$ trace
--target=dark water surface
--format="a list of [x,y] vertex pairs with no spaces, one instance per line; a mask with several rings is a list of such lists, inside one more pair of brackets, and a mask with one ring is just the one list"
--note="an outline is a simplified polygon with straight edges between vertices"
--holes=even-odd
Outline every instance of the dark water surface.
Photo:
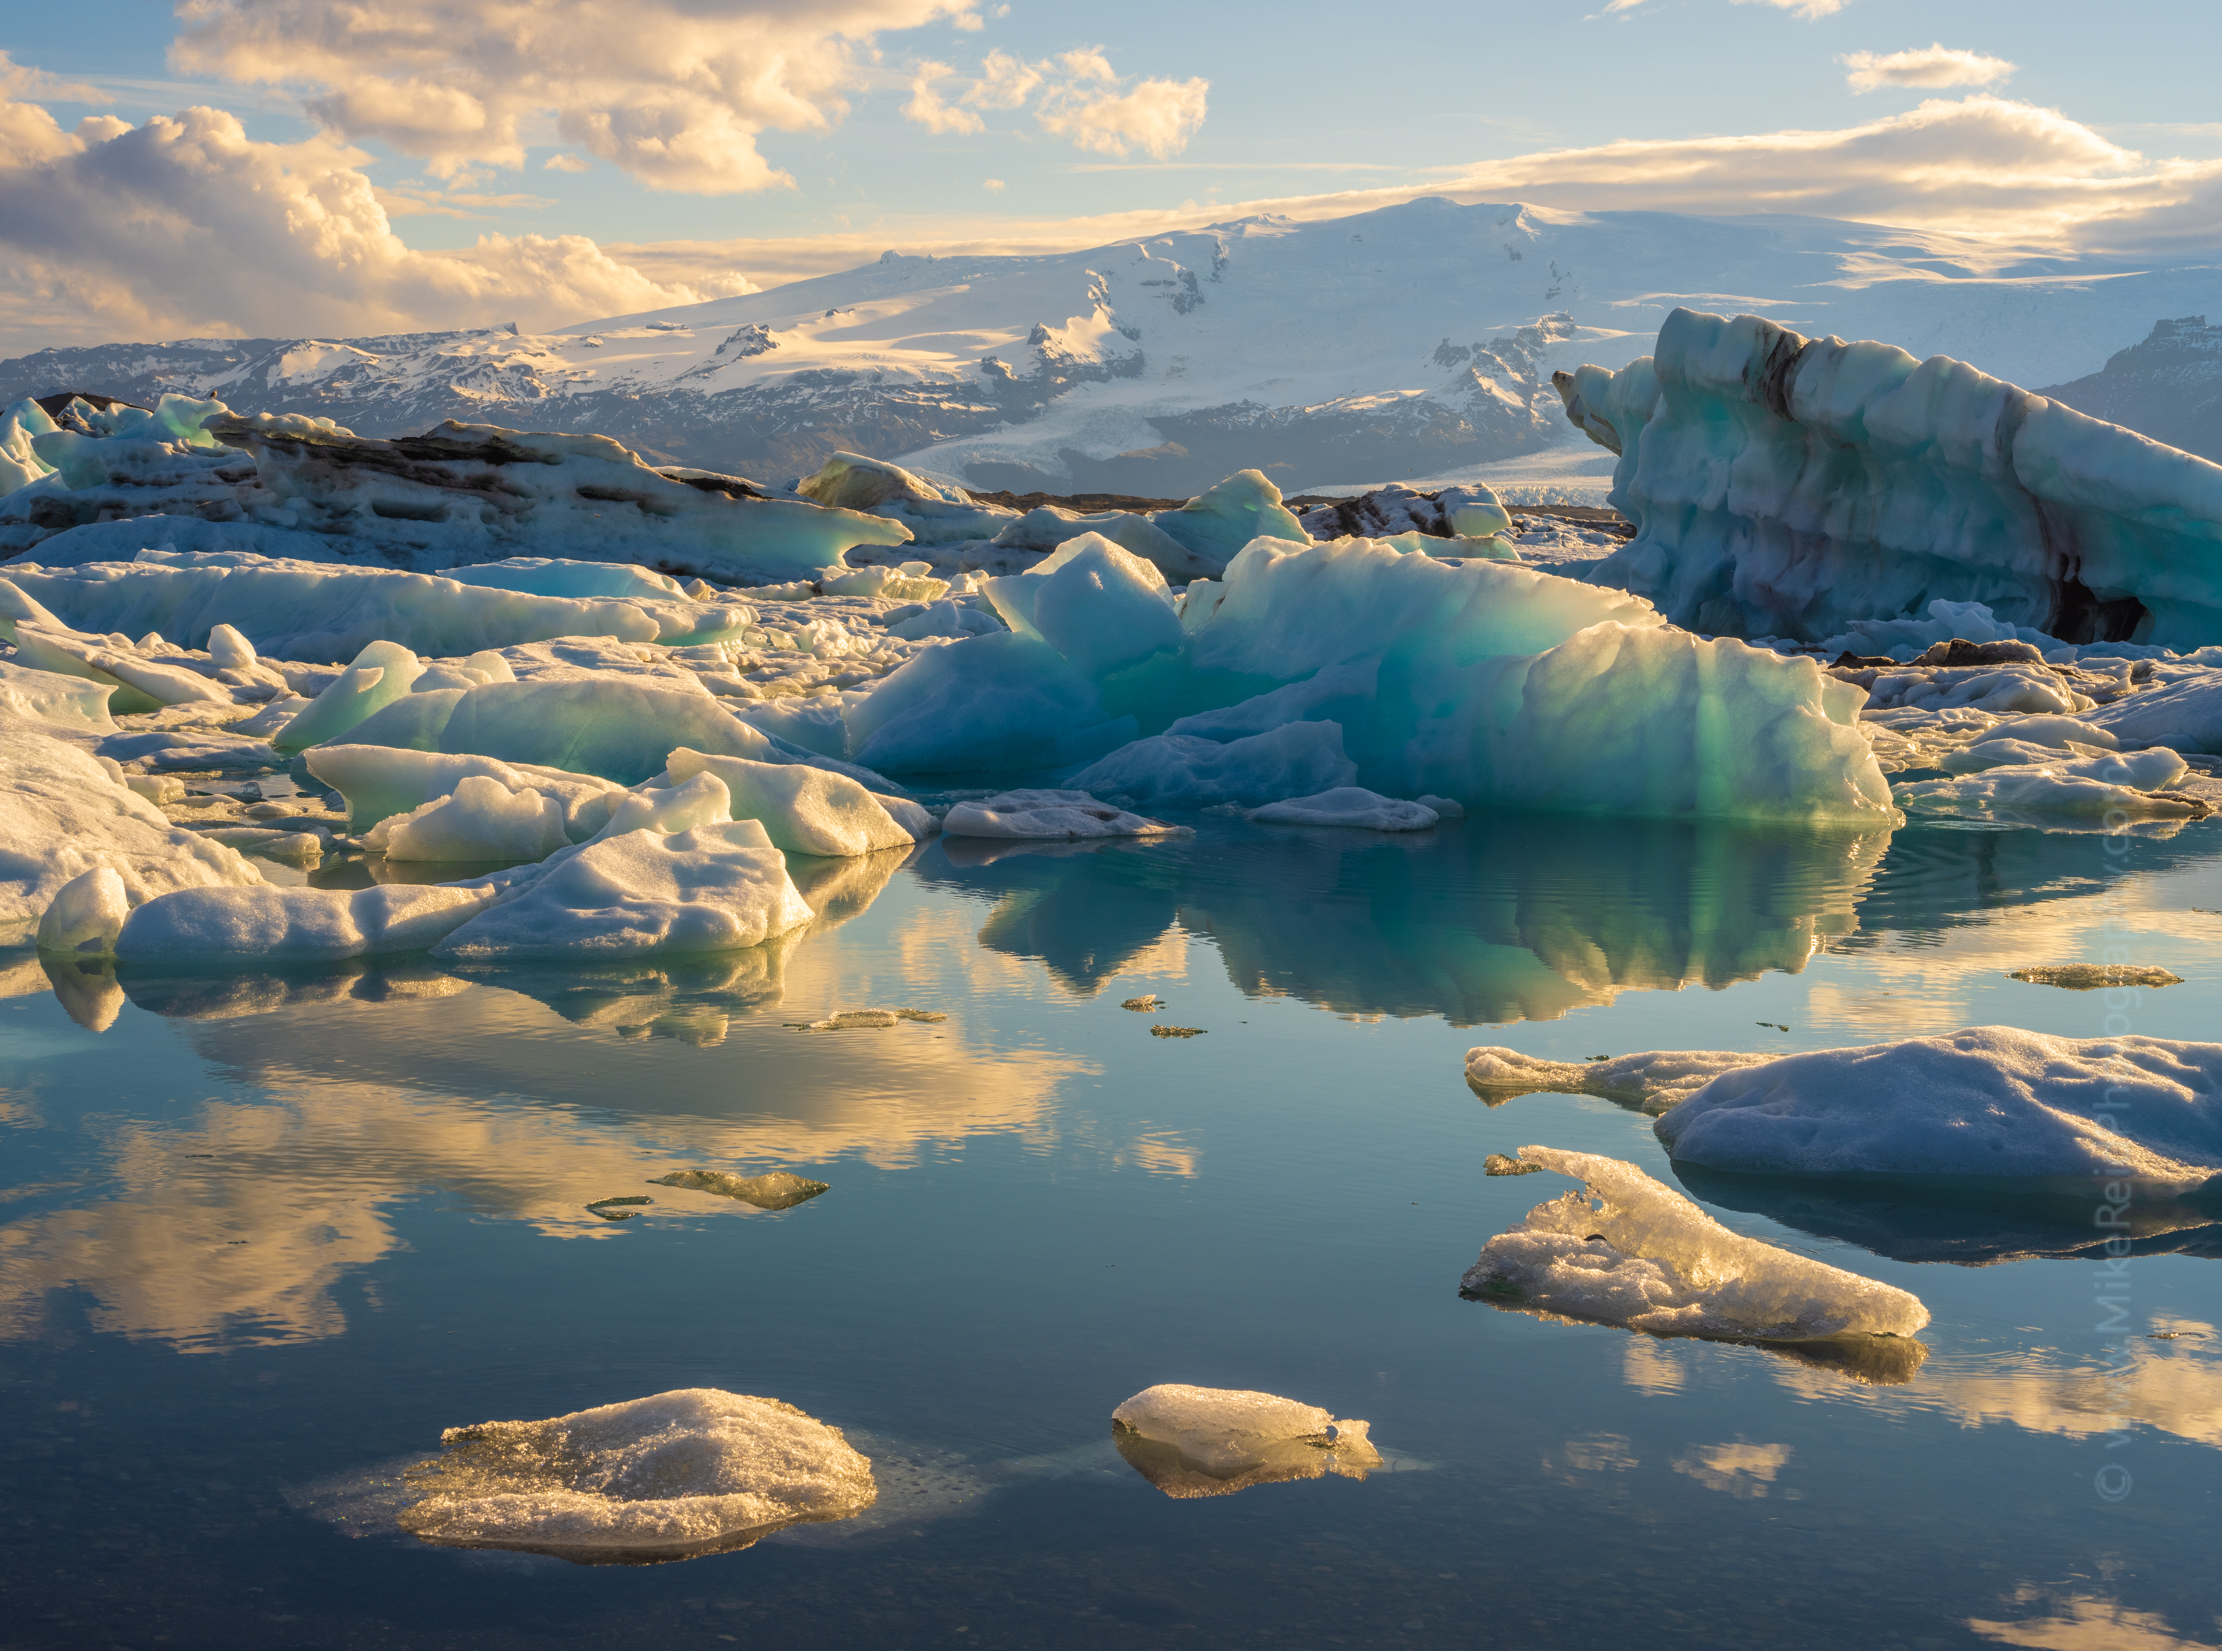
[[[1673,1180],[1646,1118],[1601,1100],[1540,1094],[1486,1107],[1461,1081],[1464,1050],[1488,1042],[1564,1059],[1653,1048],[1804,1050],[2000,1022],[2063,1034],[2213,1038],[2222,1024],[2222,823],[2137,839],[1914,827],[1882,839],[1525,818],[1401,838],[1210,823],[1194,841],[1043,852],[956,843],[874,863],[796,864],[821,926],[784,945],[705,963],[451,973],[423,960],[343,973],[192,980],[47,974],[27,953],[0,962],[0,1373],[0,1647],[1574,1645],[2190,1647],[2222,1643],[2215,1546],[2222,1423],[2222,1233],[2193,1209],[2147,1222],[2126,1273],[2109,1279],[2077,1212],[1843,1196],[1781,1184],[1690,1187],[1727,1224],[1920,1294],[1936,1320],[1901,1367],[1852,1373],[1788,1353],[1549,1322],[1458,1296],[1479,1246],[1565,1182],[1482,1177],[1483,1158],[1533,1142],[1617,1155]],[[882,1502],[860,1520],[785,1530],[744,1551],[643,1568],[431,1547],[393,1529],[394,1475],[457,1423],[534,1417],[698,1384],[779,1397],[840,1428],[875,1461]],[[1370,1421],[1385,1470],[1172,1500],[1113,1451],[1111,1408],[1160,1381],[1267,1390]],[[2111,945],[2186,982],[2111,999],[2006,980],[2023,965],[2100,959]],[[806,1174],[831,1190],[778,1213],[647,1181],[690,1167]],[[944,1022],[822,1033],[787,1025],[869,1005],[940,1010]],[[614,1224],[584,1206],[643,1194],[657,1202]],[[1153,1018],[1207,1035],[1152,1038]]]

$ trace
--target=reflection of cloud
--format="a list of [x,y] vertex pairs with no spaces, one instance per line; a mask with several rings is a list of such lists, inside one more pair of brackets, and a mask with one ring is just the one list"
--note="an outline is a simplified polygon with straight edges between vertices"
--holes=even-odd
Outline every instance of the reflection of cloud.
[[1138,1167],[1150,1173],[1192,1177],[1198,1173],[1200,1155],[1195,1148],[1188,1145],[1178,1130],[1157,1130],[1142,1133],[1117,1156],[1116,1163]]
[[1690,1456],[1673,1461],[1674,1471],[1693,1477],[1709,1488],[1742,1498],[1763,1498],[1792,1453],[1789,1446],[1781,1444],[1755,1444],[1740,1442],[1694,1448]]
[[1685,1376],[1679,1357],[1669,1345],[1648,1336],[1638,1335],[1631,1338],[1624,1355],[1624,1379],[1629,1387],[1648,1394],[1663,1395],[1679,1391],[1684,1384]]
[[[651,969],[638,995],[592,971],[574,982],[519,976],[537,995],[471,986],[439,1003],[437,1024],[406,1025],[410,1002],[293,1001],[281,1029],[262,1017],[200,1021],[189,1032],[204,1060],[267,1092],[258,1104],[208,1102],[182,1127],[129,1123],[112,1134],[105,1197],[0,1229],[0,1335],[35,1329],[46,1292],[74,1286],[91,1294],[100,1328],[197,1347],[331,1337],[346,1327],[333,1290],[341,1277],[396,1248],[390,1205],[431,1192],[552,1235],[610,1237],[623,1231],[586,1211],[587,1202],[627,1193],[654,1197],[645,1218],[779,1219],[710,1193],[644,1185],[651,1178],[696,1164],[745,1173],[851,1157],[888,1169],[910,1164],[929,1146],[998,1131],[1047,1137],[1058,1085],[1093,1068],[1071,1058],[982,1048],[953,1014],[948,1022],[819,1036],[780,1030],[776,1017],[733,1004],[673,1008],[665,975]],[[802,945],[787,956],[786,986],[813,1001],[846,995],[839,948]],[[739,1085],[733,1053],[703,1047],[709,1036],[647,1038],[613,1048],[603,1040],[654,1031],[673,1014],[709,1016],[747,1042]]]
[[1625,1472],[1639,1466],[1639,1460],[1632,1450],[1630,1438],[1623,1435],[1599,1433],[1565,1441],[1555,1458],[1546,1455],[1545,1466],[1565,1479],[1576,1473]]
[[2222,1350],[2212,1326],[2187,1320],[2155,1319],[2156,1332],[2176,1338],[2163,1341],[2128,1335],[2109,1370],[2049,1369],[2028,1356],[1987,1372],[1947,1377],[1934,1399],[1972,1426],[2007,1421],[2028,1431],[2084,1437],[2141,1425],[2207,1445],[2222,1447]]
[[[2130,1609],[2117,1601],[2079,1594],[2047,1602],[2053,1607],[2050,1615],[2009,1622],[1969,1618],[1967,1627],[1986,1640],[2036,1651],[2219,1651],[2211,1641],[2181,1635],[2159,1615]],[[2017,1590],[2016,1604],[2035,1603],[2042,1597],[2035,1588]]]

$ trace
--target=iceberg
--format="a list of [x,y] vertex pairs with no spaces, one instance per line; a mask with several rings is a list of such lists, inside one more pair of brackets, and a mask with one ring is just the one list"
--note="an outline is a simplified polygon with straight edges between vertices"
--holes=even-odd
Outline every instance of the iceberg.
[[93,633],[157,631],[176,644],[202,648],[218,627],[229,626],[262,654],[297,662],[343,660],[380,641],[434,656],[458,656],[563,637],[606,636],[633,643],[688,647],[741,634],[758,620],[755,608],[688,597],[670,578],[624,564],[523,558],[433,574],[233,553],[205,555],[173,550],[142,550],[127,559],[52,567],[22,562],[7,564],[6,579],[72,628]]
[[[570,841],[583,841],[600,831],[626,788],[614,782],[550,767],[505,763],[486,757],[344,743],[313,747],[302,754],[304,765],[317,780],[341,793],[348,805],[349,831],[368,835],[392,816],[407,816],[454,793],[465,777],[482,776],[496,782],[508,793],[535,795],[561,804],[565,837]],[[495,855],[465,858],[507,858]]]
[[133,909],[113,946],[123,964],[177,970],[220,968],[247,960],[273,964],[324,962],[426,949],[490,905],[500,891],[491,886],[385,884],[355,891],[279,887],[195,888],[162,895]]
[[658,470],[607,436],[523,432],[451,420],[420,436],[372,441],[323,421],[285,415],[236,415],[221,402],[165,394],[151,414],[98,433],[57,429],[28,438],[48,472],[0,497],[0,556],[36,548],[47,567],[128,560],[133,551],[172,542],[182,550],[255,553],[315,561],[369,561],[423,573],[558,549],[565,559],[632,563],[741,584],[807,578],[854,546],[908,543],[908,529],[885,517],[777,496],[742,479],[676,467]]
[[1584,1187],[1532,1208],[1519,1227],[1490,1239],[1462,1280],[1463,1293],[1501,1305],[1661,1334],[1791,1342],[1866,1335],[1913,1336],[1930,1321],[1927,1309],[1909,1293],[1732,1232],[1633,1164],[1598,1155],[1525,1145],[1517,1159],[1581,1180]]
[[1313,795],[1288,799],[1250,811],[1247,817],[1254,822],[1340,827],[1393,832],[1425,830],[1437,825],[1440,817],[1435,809],[1414,801],[1398,801],[1360,787],[1340,787]]
[[1012,791],[953,804],[941,823],[946,836],[1027,840],[1067,840],[1122,837],[1157,837],[1188,834],[1187,829],[1105,806],[1083,790],[1034,789]]
[[2121,744],[2164,745],[2179,751],[2222,755],[2222,674],[2203,674],[2119,699],[2086,714],[2087,721]]
[[828,858],[857,857],[886,849],[911,847],[920,834],[897,820],[889,807],[916,808],[905,799],[881,798],[848,776],[807,765],[770,763],[738,757],[705,754],[682,746],[669,752],[666,771],[673,782],[682,783],[704,773],[715,775],[728,789],[734,818],[760,821],[775,847],[788,852]]
[[65,886],[98,867],[115,872],[133,906],[170,891],[260,885],[261,874],[236,851],[201,834],[179,829],[153,804],[126,786],[119,771],[55,736],[52,726],[0,717],[0,937],[15,935],[41,920]]
[[784,1525],[852,1518],[878,1497],[870,1461],[848,1444],[842,1432],[779,1400],[695,1387],[536,1421],[488,1422],[443,1431],[443,1456],[410,1469],[406,1481],[417,1499],[399,1515],[400,1527],[434,1544],[540,1551],[578,1562],[656,1562],[745,1547]]
[[1938,598],[1983,604],[2005,625],[2074,643],[2130,642],[2194,648],[2222,635],[2222,467],[2101,422],[1940,355],[1923,362],[1889,344],[1808,338],[1753,315],[1731,319],[1678,308],[1662,324],[1655,353],[1613,373],[1593,366],[1553,375],[1571,421],[1618,456],[1610,502],[1638,526],[1635,539],[1597,565],[1589,577],[1652,598],[1673,622],[1720,634],[1780,636],[1808,642],[1847,634],[1855,623],[1922,614]]
[[1114,1443],[1127,1462],[1170,1498],[1187,1499],[1231,1494],[1260,1484],[1317,1478],[1330,1474],[1361,1480],[1384,1465],[1366,1422],[1337,1419],[1324,1409],[1264,1392],[1161,1383],[1130,1397],[1113,1411]]
[[814,474],[795,483],[795,493],[818,504],[873,514],[901,524],[914,542],[924,545],[993,539],[1020,514],[1003,506],[978,504],[963,488],[939,486],[893,463],[843,451],[832,454]]
[[1719,1075],[1764,1063],[1769,1055],[1721,1051],[1648,1052],[1583,1062],[1560,1062],[1501,1047],[1488,1046],[1469,1049],[1464,1073],[1469,1087],[1491,1106],[1530,1093],[1592,1094],[1655,1116],[1671,1109]]
[[453,790],[405,814],[384,819],[364,836],[364,847],[384,855],[389,862],[537,861],[570,844],[563,801],[529,787],[512,787],[501,777],[475,773],[458,778]]
[[2131,1187],[2181,1189],[2203,1185],[2222,1172],[2222,1045],[2129,1036],[2079,1040],[2002,1027],[1981,1027],[1941,1036],[1786,1056],[1721,1075],[1659,1118],[1653,1128],[1677,1165],[1754,1176],[1885,1178],[1942,1186],[2071,1183],[2087,1195],[2102,1189],[2109,1204],[2127,1202]]
[[1667,629],[1648,602],[1498,561],[1444,562],[1357,538],[1311,548],[1259,537],[1234,557],[1202,616],[1171,615],[1153,569],[1099,536],[1081,536],[1030,573],[992,581],[989,594],[1015,630],[943,646],[902,666],[845,709],[851,757],[894,773],[1057,765],[1102,755],[1066,783],[1110,801],[1191,807],[1223,801],[1253,806],[1356,784],[1396,799],[1426,793],[1458,801],[1658,815],[1889,821],[1888,788],[1856,721],[1863,694],[1802,660]]

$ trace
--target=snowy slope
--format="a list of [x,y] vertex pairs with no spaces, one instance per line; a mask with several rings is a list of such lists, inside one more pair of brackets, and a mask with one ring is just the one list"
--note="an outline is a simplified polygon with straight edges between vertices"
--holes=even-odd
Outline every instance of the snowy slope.
[[1259,218],[1063,255],[942,259],[886,254],[874,265],[743,296],[524,336],[506,330],[377,340],[223,341],[49,352],[0,365],[0,400],[69,386],[149,398],[162,387],[219,395],[237,410],[313,412],[370,435],[420,430],[442,418],[607,433],[658,458],[786,481],[840,448],[892,457],[981,486],[1182,496],[1253,464],[1286,488],[1448,472],[1579,441],[1559,412],[1549,373],[1586,362],[1614,368],[1650,351],[1656,327],[1675,306],[1762,313],[1808,332],[1881,339],[1923,356],[1946,352],[2015,383],[2057,382],[2087,373],[2147,330],[2154,317],[2222,304],[2222,271],[2050,260],[2018,264],[1951,237],[1820,219],[1563,212],[1436,199],[1321,223]]
[[2149,337],[2111,357],[2100,372],[2037,392],[2093,416],[2132,428],[2152,438],[2222,463],[2222,325],[2210,326],[2203,314],[2157,321]]

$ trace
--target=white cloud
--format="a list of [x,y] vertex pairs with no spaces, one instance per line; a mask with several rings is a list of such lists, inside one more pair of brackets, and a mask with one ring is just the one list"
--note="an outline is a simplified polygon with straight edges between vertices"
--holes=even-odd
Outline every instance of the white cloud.
[[1969,50],[1952,49],[1935,42],[1929,47],[1884,54],[1857,52],[1838,58],[1848,68],[1847,83],[1854,93],[1864,94],[1890,86],[1934,89],[1958,86],[1990,86],[2010,77],[2018,66],[2009,61]]
[[550,156],[543,164],[544,170],[575,174],[591,171],[591,163],[580,157],[567,153],[558,153]]
[[979,133],[986,127],[976,110],[1016,110],[1033,101],[1039,127],[1085,150],[1123,156],[1137,149],[1160,159],[1182,151],[1205,119],[1209,82],[1198,77],[1182,81],[1150,77],[1128,84],[1115,72],[1101,48],[1085,48],[1030,63],[1002,51],[987,53],[978,75],[961,86],[954,103],[943,98],[941,84],[959,80],[952,66],[930,60],[919,64],[904,115],[935,132]]
[[1005,180],[990,177],[983,180],[983,188],[992,194],[1003,194],[1007,188]]
[[621,7],[566,0],[382,0],[374,9],[355,0],[179,0],[181,29],[171,53],[180,70],[302,90],[312,113],[341,138],[378,139],[423,160],[437,176],[477,163],[522,167],[527,140],[551,119],[559,135],[658,189],[715,195],[792,184],[756,148],[760,132],[826,129],[846,112],[845,93],[864,84],[869,43],[878,33],[976,17],[974,0],[633,0]]
[[[1733,0],[1738,4],[1763,4],[1791,12],[1808,20],[1814,20],[1831,15],[1843,9],[1848,0]],[[1646,0],[1611,0],[1605,9],[1606,14],[1630,11],[1646,3]]]
[[[134,126],[102,115],[66,131],[37,105],[0,98],[0,338],[20,349],[73,341],[196,335],[348,334],[519,321],[533,328],[751,289],[728,271],[698,281],[663,283],[617,261],[584,236],[486,235],[465,251],[433,253],[410,249],[392,230],[387,209],[363,168],[367,155],[325,137],[288,145],[251,141],[233,114],[199,107]],[[501,204],[505,197],[422,189],[392,197],[417,209],[450,212]]]

